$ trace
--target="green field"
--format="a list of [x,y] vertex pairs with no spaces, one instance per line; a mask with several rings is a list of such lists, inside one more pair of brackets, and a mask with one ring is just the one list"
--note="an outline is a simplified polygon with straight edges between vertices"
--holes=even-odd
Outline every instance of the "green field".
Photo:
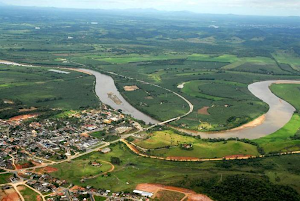
[[296,108],[298,112],[300,109],[300,85],[296,84],[272,84],[270,88],[272,92],[278,96],[279,97],[288,102]]
[[0,184],[3,184],[11,182],[10,181],[10,179],[9,181],[10,177],[14,176],[13,175],[9,173],[5,174],[0,174]]
[[[208,158],[214,158],[223,157],[231,155],[243,154],[248,155],[252,155],[254,156],[259,155],[256,146],[242,142],[237,141],[215,142],[210,142],[205,140],[197,139],[192,137],[179,135],[169,130],[164,131],[157,131],[149,135],[149,136],[146,140],[134,142],[139,146],[143,148],[150,149],[150,155],[153,155],[167,157],[185,157]],[[190,150],[185,150],[179,147],[182,144],[192,144],[193,148]]]
[[[0,113],[3,117],[8,116],[11,114],[18,113],[18,108],[28,108],[32,107],[41,108],[57,108],[65,110],[93,107],[98,107],[99,101],[94,93],[94,87],[93,83],[95,79],[94,77],[81,73],[73,71],[64,70],[65,72],[69,72],[69,74],[62,74],[54,72],[49,72],[50,68],[34,68],[26,67],[6,66],[0,65],[0,75],[1,79],[0,84],[0,98],[1,102],[0,107],[1,111]],[[12,103],[2,103],[6,100],[10,101]]]
[[106,197],[94,196],[95,201],[105,201],[107,198]]
[[182,150],[182,149],[178,147],[174,147],[167,149],[155,150],[150,152],[151,154],[159,156],[168,157],[185,157],[208,158],[217,158],[222,157],[239,154],[242,155],[252,155],[254,156],[259,155],[258,150],[257,152],[257,147],[252,145],[241,142],[229,141],[225,143],[223,142],[215,142],[213,143],[201,142],[202,141],[193,143],[193,149],[191,150]]
[[150,134],[149,135],[146,140],[143,140],[135,142],[135,144],[144,148],[148,149],[152,149],[164,147],[169,146],[176,146],[182,143],[192,143],[196,142],[196,139],[188,136],[185,136],[177,134],[170,130],[166,130],[162,131],[157,131]]
[[[79,185],[81,179],[89,177],[96,175],[100,175],[108,171],[112,168],[111,164],[107,162],[99,160],[90,160],[84,157],[82,157],[67,163],[59,164],[54,166],[54,167],[59,169],[59,170],[53,173],[52,172],[53,176],[60,178],[73,178],[74,181],[76,181],[76,184]],[[95,162],[102,164],[101,165],[100,167],[94,166],[90,163]]]
[[121,64],[134,62],[151,61],[162,60],[179,59],[183,59],[186,57],[183,55],[159,55],[155,56],[147,55],[139,55],[141,56],[135,55],[128,55],[130,56],[122,57],[116,57],[100,58],[95,60],[97,60],[111,63],[116,64]]
[[[97,188],[109,189],[113,191],[118,191],[133,190],[138,183],[157,183],[169,185],[178,185],[178,182],[183,181],[192,180],[197,178],[208,182],[211,180],[220,179],[221,175],[223,175],[223,179],[231,175],[239,175],[243,174],[260,180],[265,178],[260,175],[270,176],[272,183],[280,185],[281,184],[290,185],[300,193],[300,183],[294,181],[293,177],[298,177],[299,172],[297,166],[300,163],[298,155],[288,156],[272,157],[260,159],[230,161],[210,162],[178,162],[164,161],[153,159],[140,157],[132,153],[124,144],[121,143],[110,147],[114,150],[106,155],[96,152],[89,154],[84,157],[87,160],[103,160],[110,161],[110,157],[119,157],[122,161],[120,165],[115,165],[115,170],[110,175],[97,177],[91,180],[87,180],[83,183],[79,182],[80,178],[77,178],[69,174],[60,174],[59,178],[65,179],[74,184],[83,186],[90,185]],[[56,166],[58,169],[63,169],[70,164],[66,163]],[[279,179],[273,180],[274,175],[270,174],[276,172]],[[81,167],[74,166],[73,171],[80,171]],[[198,192],[203,192],[203,189],[199,191],[199,189],[195,189]],[[59,176],[54,171],[53,176]],[[185,187],[193,189],[193,187],[185,186]]]
[[296,54],[286,51],[277,51],[277,52],[273,54],[273,57],[280,63],[286,64],[290,65],[293,69],[299,71],[300,69],[300,59]]
[[42,198],[37,198],[41,196],[39,195],[35,192],[29,188],[25,186],[21,185],[17,187],[21,190],[19,190],[21,194],[25,200],[26,201],[37,201],[41,199]]

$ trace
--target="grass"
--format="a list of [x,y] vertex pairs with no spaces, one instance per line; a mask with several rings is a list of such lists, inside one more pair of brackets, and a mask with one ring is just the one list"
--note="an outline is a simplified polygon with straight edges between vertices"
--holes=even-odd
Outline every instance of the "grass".
[[[94,160],[89,160],[84,157],[80,157],[79,159],[73,160],[69,163],[65,163],[56,165],[54,167],[59,169],[60,170],[53,173],[52,173],[55,177],[72,178],[75,180],[79,181],[80,179],[97,175],[104,173],[111,169],[112,167],[110,163],[104,161],[96,160],[95,161],[102,164],[102,166],[100,167],[93,166],[89,163],[94,162]],[[76,183],[79,184],[78,182]]]
[[[184,136],[177,134],[170,130],[164,131],[157,131],[149,135],[150,136],[146,140],[134,142],[139,146],[147,149],[151,149],[150,154],[154,155],[166,157],[186,157],[209,158],[213,158],[222,157],[230,155],[242,154],[258,156],[257,147],[249,144],[237,141],[219,142],[209,142],[204,140],[198,139],[188,136]],[[180,148],[181,144],[193,144],[193,149],[189,150],[185,150]],[[164,148],[168,146],[172,146],[169,148]]]
[[[64,179],[76,185],[85,186],[90,185],[96,188],[108,189],[114,192],[123,191],[131,191],[135,188],[137,184],[144,183],[158,183],[167,185],[171,185],[183,180],[188,180],[192,178],[198,178],[207,181],[213,178],[220,178],[222,173],[224,178],[230,175],[242,174],[249,175],[256,178],[261,179],[260,175],[265,175],[264,171],[268,169],[280,173],[285,173],[289,179],[285,182],[283,176],[281,181],[276,181],[275,184],[283,184],[290,185],[294,184],[294,188],[300,191],[300,184],[291,179],[297,174],[299,162],[299,155],[275,157],[279,159],[275,161],[273,157],[258,159],[237,161],[203,162],[180,162],[164,161],[140,157],[132,153],[123,143],[121,143],[111,146],[112,152],[104,155],[96,152],[83,156],[87,160],[100,160],[109,161],[111,157],[119,157],[122,161],[120,165],[116,165],[114,170],[109,176],[100,176],[90,180],[86,180],[85,183],[81,183],[79,178],[69,174],[62,174],[50,173],[54,176],[59,176],[59,178]],[[65,168],[71,164],[66,163],[56,167],[59,168]],[[71,170],[78,171],[83,167],[75,167]],[[266,176],[270,175],[266,171]]]
[[291,120],[282,128],[274,133],[264,137],[263,137],[253,141],[257,143],[262,147],[263,147],[266,153],[274,152],[278,152],[289,151],[299,150],[300,140],[291,140],[290,137],[294,136],[299,129],[300,127],[300,118],[299,114],[294,114]]
[[183,135],[175,134],[173,131],[167,130],[163,131],[157,131],[151,134],[150,134],[148,139],[136,142],[137,145],[147,149],[152,149],[164,147],[169,146],[174,146],[178,145],[182,143],[192,143],[196,141],[196,139],[186,136],[181,136]]
[[[188,129],[207,131],[217,131],[237,127],[254,119],[266,112],[268,108],[266,104],[255,98],[249,91],[247,85],[240,82],[226,80],[194,80],[192,81],[188,81],[181,90],[184,94],[192,103],[195,107],[193,113],[175,123],[176,126],[186,125]],[[210,115],[206,115],[198,114],[198,110],[205,106],[209,107],[208,111]],[[236,117],[236,120],[232,122],[228,120],[232,117]]]
[[23,185],[21,185],[17,187],[21,189],[19,190],[22,196],[24,197],[25,201],[37,201],[41,199],[42,198],[37,198],[41,196],[39,195],[34,191],[27,187]]
[[166,190],[161,190],[157,192],[156,197],[157,200],[166,201],[178,201],[183,200],[181,199],[185,197],[185,194],[178,192]]
[[300,85],[298,84],[272,84],[270,88],[272,92],[278,96],[279,97],[288,102],[292,105],[299,111],[300,109]]
[[155,56],[149,55],[143,55],[139,56],[133,55],[129,55],[131,56],[117,57],[100,58],[96,60],[101,61],[117,64],[123,64],[133,62],[151,61],[163,60],[178,59],[183,59],[187,57],[183,55],[159,55]]
[[291,66],[294,70],[300,71],[300,58],[296,55],[292,53],[281,51],[277,51],[277,52],[273,54],[273,57],[280,63],[287,64]]
[[[21,101],[21,106],[26,107],[32,106],[40,108],[42,107],[55,108],[60,108],[65,110],[78,109],[84,107],[96,107],[99,103],[99,99],[95,96],[93,83],[95,79],[94,77],[81,73],[72,71],[68,74],[62,74],[51,72],[49,72],[47,68],[35,68],[0,66],[0,99],[16,100]],[[20,105],[16,106],[20,108]]]
[[107,198],[106,197],[94,196],[95,201],[105,201]]
[[2,184],[9,183],[10,182],[9,178],[13,176],[13,174],[9,173],[5,174],[0,174],[0,184]]
[[[241,57],[243,58],[238,57],[235,55],[231,55],[227,54],[219,55],[201,54],[194,54],[190,56],[189,55],[188,60],[201,61],[223,62],[228,62],[232,64],[236,63],[241,64],[248,62],[255,63],[275,63],[272,59],[265,57]],[[232,68],[234,66],[230,66],[230,68],[227,67],[229,66],[226,66],[222,68],[228,69]]]
[[191,150],[184,150],[179,147],[172,147],[168,149],[164,149],[156,150],[151,151],[151,154],[159,156],[170,157],[186,157],[207,158],[216,158],[239,154],[244,155],[251,155],[255,156],[258,155],[257,149],[256,146],[255,146],[241,142],[229,141],[227,143],[221,142],[207,142],[200,141],[193,143],[193,149]]

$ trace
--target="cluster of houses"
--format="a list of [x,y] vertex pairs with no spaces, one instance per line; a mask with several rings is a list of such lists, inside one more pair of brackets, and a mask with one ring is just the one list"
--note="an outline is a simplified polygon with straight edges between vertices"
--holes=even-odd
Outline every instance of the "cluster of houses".
[[[19,164],[31,165],[32,166],[36,163],[43,163],[43,160],[36,160],[36,158],[42,158],[48,160],[62,160],[76,154],[91,150],[95,147],[102,144],[105,139],[103,136],[99,136],[93,137],[93,132],[100,131],[106,135],[115,135],[117,136],[135,129],[139,129],[140,125],[136,122],[126,120],[124,115],[116,111],[108,109],[94,109],[92,110],[88,110],[69,112],[68,114],[59,116],[56,118],[45,119],[37,121],[32,119],[26,121],[22,120],[16,121],[8,121],[0,120],[0,167],[12,169],[12,158],[14,158],[14,163]],[[107,150],[103,150],[103,152],[107,152]]]
[[[141,200],[143,196],[132,193],[125,193],[123,192],[113,193],[108,190],[100,189],[95,189],[90,186],[82,187],[74,186],[66,181],[55,178],[48,173],[38,172],[31,170],[25,170],[24,168],[37,166],[50,161],[67,159],[73,155],[89,151],[106,142],[103,135],[98,136],[94,134],[99,132],[106,135],[115,135],[119,137],[122,134],[142,129],[140,124],[127,118],[120,112],[105,108],[106,109],[98,109],[68,112],[58,116],[46,119],[31,119],[14,121],[6,120],[0,120],[0,168],[13,170],[20,168],[18,176],[11,177],[11,182],[17,182],[21,178],[27,182],[25,183],[43,194],[48,194],[47,201],[62,200],[94,200],[94,196],[100,196],[105,197],[109,200]],[[90,165],[96,167],[101,167],[102,163],[95,161],[91,161]],[[111,149],[108,147],[98,150],[104,154],[109,153]]]

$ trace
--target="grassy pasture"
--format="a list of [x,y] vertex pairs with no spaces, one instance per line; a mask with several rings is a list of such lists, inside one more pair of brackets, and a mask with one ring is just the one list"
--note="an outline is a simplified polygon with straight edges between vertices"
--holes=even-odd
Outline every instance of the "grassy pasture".
[[273,56],[279,63],[288,64],[295,70],[300,71],[300,58],[296,55],[292,53],[281,51],[277,51],[276,53],[272,54]]
[[29,188],[23,185],[19,185],[21,186],[18,186],[18,188],[21,194],[25,200],[26,201],[37,201],[41,200],[41,199],[40,195],[36,193],[36,192]]
[[[260,175],[265,175],[268,177],[273,178],[274,172],[277,172],[277,176],[281,178],[281,180],[270,180],[276,184],[282,184],[289,185],[300,192],[300,184],[291,179],[298,174],[299,157],[297,155],[265,158],[242,161],[227,161],[198,163],[188,162],[180,162],[164,161],[140,157],[132,153],[124,144],[120,143],[121,144],[112,145],[111,147],[113,151],[107,154],[101,154],[97,152],[92,153],[85,156],[85,160],[100,160],[109,161],[111,157],[119,157],[122,161],[121,165],[116,165],[114,171],[108,176],[100,176],[90,180],[87,180],[83,183],[79,182],[79,179],[69,174],[63,174],[57,175],[55,172],[50,174],[59,177],[75,184],[83,186],[91,185],[97,188],[109,189],[115,191],[133,190],[138,183],[158,183],[168,185],[173,185],[180,181],[198,178],[208,182],[212,179],[220,179],[222,173],[224,179],[225,178],[231,175],[244,174],[254,178],[261,179]],[[66,164],[62,164],[56,168],[65,168]],[[74,171],[79,171],[80,167],[74,166]],[[269,167],[269,171],[265,171],[267,167]],[[273,171],[273,175],[268,172]]]
[[0,66],[0,75],[1,79],[0,84],[0,99],[17,100],[21,101],[23,105],[28,106],[58,108],[69,110],[70,109],[78,109],[81,107],[88,107],[86,106],[94,107],[98,105],[99,101],[95,95],[93,83],[95,79],[94,77],[81,73],[65,70],[63,71],[70,72],[69,74],[61,74],[48,71],[50,69],[44,68],[31,68],[11,66]]
[[9,178],[13,176],[13,174],[9,173],[5,174],[0,174],[0,184],[2,184],[9,183],[10,182]]
[[196,141],[196,139],[191,137],[179,135],[180,134],[176,134],[172,131],[170,130],[166,130],[164,131],[157,131],[155,132],[150,134],[148,139],[136,142],[137,145],[147,149],[153,149],[168,146],[176,146],[182,143],[192,143]]
[[299,111],[300,109],[300,85],[298,84],[272,84],[270,88],[272,92],[276,94],[279,97],[288,102],[292,105]]
[[[135,142],[139,146],[147,149],[151,149],[150,153],[154,155],[168,157],[168,156],[189,157],[207,158],[222,157],[230,155],[240,154],[253,155],[258,155],[257,147],[252,145],[241,142],[232,141],[224,142],[208,142],[200,139],[196,139],[192,137],[179,135],[169,130],[164,131],[157,131],[153,133],[145,140]],[[193,150],[185,150],[180,148],[179,145],[184,143],[193,144]],[[167,146],[172,146],[169,148],[163,148]],[[164,149],[157,149],[162,148]]]
[[[58,171],[51,173],[54,175],[53,176],[61,178],[61,177],[66,178],[73,178],[76,182],[76,184],[80,184],[80,179],[87,177],[89,177],[101,174],[106,172],[112,168],[111,164],[104,161],[91,160],[87,159],[84,157],[80,157],[79,159],[73,160],[69,163],[65,163],[56,165],[53,167],[58,168]],[[92,167],[91,162],[97,162],[101,164],[103,165],[101,167],[93,166]]]
[[217,142],[211,143],[203,141],[198,141],[194,143],[193,144],[193,150],[182,150],[181,148],[177,147],[173,147],[169,149],[165,149],[155,150],[151,151],[151,154],[159,156],[170,157],[186,157],[207,158],[216,158],[239,154],[252,155],[254,156],[258,155],[257,148],[257,147],[252,145],[241,142],[229,141],[227,143],[221,142]]
[[183,55],[154,55],[156,56],[148,55],[139,55],[141,56],[135,55],[128,55],[130,56],[120,57],[116,57],[100,58],[96,60],[107,62],[109,63],[120,64],[135,62],[152,61],[162,60],[179,59],[183,59],[187,57]]

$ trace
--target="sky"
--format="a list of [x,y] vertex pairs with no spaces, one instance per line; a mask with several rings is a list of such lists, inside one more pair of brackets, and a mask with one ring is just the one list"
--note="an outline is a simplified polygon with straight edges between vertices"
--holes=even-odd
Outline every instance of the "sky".
[[0,2],[11,5],[29,6],[50,7],[75,8],[94,9],[113,9],[150,8],[167,11],[189,11],[199,13],[224,14],[253,15],[278,16],[300,16],[300,0],[0,0]]

